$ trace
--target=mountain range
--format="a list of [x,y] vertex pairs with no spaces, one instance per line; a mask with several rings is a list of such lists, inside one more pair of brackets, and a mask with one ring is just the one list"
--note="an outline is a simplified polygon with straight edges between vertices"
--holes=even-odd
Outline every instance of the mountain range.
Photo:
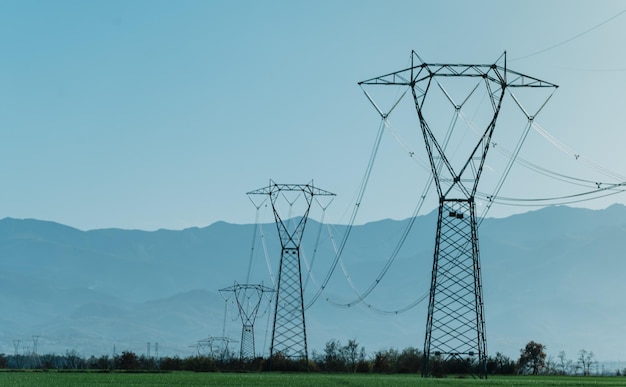
[[[107,354],[129,350],[143,354],[158,343],[159,355],[194,355],[197,341],[209,337],[230,337],[236,351],[242,325],[233,293],[224,289],[236,283],[263,284],[272,288],[278,274],[280,244],[274,223],[240,225],[218,222],[202,228],[150,231],[107,229],[84,231],[49,221],[5,218],[0,221],[0,353],[30,353],[35,347],[39,353],[61,353],[74,349],[84,356]],[[488,347],[489,354],[500,352],[516,360],[522,347],[531,339],[546,345],[548,354],[554,357],[562,350],[574,361],[580,349],[592,350],[599,360],[626,360],[626,309],[624,305],[626,261],[623,256],[626,237],[626,207],[617,204],[601,210],[556,206],[502,218],[487,218],[480,224],[479,235]],[[437,215],[435,211],[417,218],[397,254],[392,255],[412,219],[379,221],[353,227],[340,259],[321,296],[310,306],[329,270],[347,226],[323,224],[309,218],[302,241],[303,277],[305,292],[307,338],[309,351],[322,352],[326,341],[355,339],[371,356],[377,349],[414,347],[422,349]],[[267,355],[271,334],[272,303],[263,301],[255,321],[256,353]],[[374,290],[361,301],[357,295],[375,284]]]

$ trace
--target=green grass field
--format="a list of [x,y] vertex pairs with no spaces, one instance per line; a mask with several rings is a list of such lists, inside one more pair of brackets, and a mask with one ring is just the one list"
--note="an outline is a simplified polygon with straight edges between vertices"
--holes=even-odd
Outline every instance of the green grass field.
[[442,379],[423,379],[416,375],[340,374],[299,373],[295,374],[271,373],[195,373],[191,372],[153,373],[108,373],[88,372],[82,373],[49,371],[49,372],[7,372],[0,372],[0,386],[107,386],[253,386],[257,387],[270,386],[287,387],[310,386],[322,387],[331,386],[399,386],[512,386],[626,386],[626,377],[533,377],[527,376],[505,377],[492,377],[486,380],[450,378]]

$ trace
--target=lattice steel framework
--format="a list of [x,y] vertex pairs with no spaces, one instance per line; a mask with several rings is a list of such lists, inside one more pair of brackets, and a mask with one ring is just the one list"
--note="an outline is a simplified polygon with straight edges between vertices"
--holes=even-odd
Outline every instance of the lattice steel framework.
[[[304,310],[300,254],[301,242],[308,216],[314,196],[336,196],[333,193],[314,187],[312,182],[308,184],[277,184],[270,180],[269,186],[248,193],[248,195],[269,195],[272,206],[281,246],[281,255],[279,273],[276,294],[275,310],[270,351],[270,357],[279,353],[287,358],[308,360],[305,317]],[[306,202],[302,216],[291,224],[281,217],[277,203],[280,197],[289,192],[298,194],[295,200],[302,194]]]
[[242,323],[242,330],[240,352],[240,358],[247,361],[256,357],[254,331],[254,324],[257,314],[265,293],[271,293],[275,290],[260,284],[240,284],[236,283],[232,286],[218,290],[221,292],[230,292],[234,293]]
[[[477,363],[479,375],[486,378],[486,366],[487,350],[475,203],[475,195],[505,93],[506,88],[528,87],[553,88],[557,85],[506,69],[506,52],[495,64],[430,64],[424,62],[412,51],[410,68],[360,82],[359,85],[401,85],[410,87],[439,199],[439,208],[424,348],[425,359],[422,375],[427,377],[431,372],[432,362],[436,359],[468,359]],[[437,79],[452,77],[477,79],[478,85],[470,92],[470,96],[482,82],[493,110],[476,144],[467,144],[466,140],[461,141],[469,155],[460,159],[456,156],[454,164],[446,151],[449,138],[433,131],[425,119],[424,105],[430,90],[434,87],[440,89],[458,113],[462,104],[456,104]]]
[[[232,357],[231,352],[229,346],[232,343],[237,343],[237,341],[225,336],[219,337],[211,336],[201,340],[198,340],[196,344],[190,347],[196,348],[198,355],[207,355],[212,358],[223,361],[228,359]],[[157,347],[157,354],[158,352],[158,345]]]

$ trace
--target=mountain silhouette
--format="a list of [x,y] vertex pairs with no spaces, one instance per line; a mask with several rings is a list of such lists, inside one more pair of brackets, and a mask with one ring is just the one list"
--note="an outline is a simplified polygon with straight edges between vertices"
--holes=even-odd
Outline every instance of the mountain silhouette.
[[[37,335],[39,353],[62,353],[73,349],[86,356],[130,350],[145,354],[147,343],[159,343],[160,355],[194,355],[196,341],[211,336],[240,339],[241,323],[233,293],[218,291],[237,283],[261,283],[272,288],[277,277],[280,246],[274,223],[240,225],[218,222],[202,228],[150,231],[111,229],[84,231],[49,221],[7,218],[0,220],[0,307],[0,353],[14,353],[18,339],[23,352]],[[573,360],[580,349],[592,350],[600,360],[626,360],[626,342],[622,339],[626,316],[623,306],[625,261],[623,257],[626,237],[626,206],[616,205],[600,210],[556,206],[503,218],[488,218],[480,225],[479,234],[489,355],[499,351],[516,360],[520,350],[530,339],[543,343],[554,357],[562,350]],[[383,348],[423,347],[427,298],[406,312],[403,308],[423,298],[429,290],[437,213],[433,212],[416,218],[408,237],[381,278],[409,220],[383,220],[353,227],[340,261],[321,296],[305,311],[309,351],[322,352],[326,341],[354,339],[370,353]],[[316,295],[335,258],[335,251],[347,229],[346,225],[322,225],[310,218],[302,241],[303,277],[305,304]],[[263,302],[255,324],[257,353],[267,355],[271,333],[271,305]],[[374,283],[379,283],[362,303],[357,296]]]

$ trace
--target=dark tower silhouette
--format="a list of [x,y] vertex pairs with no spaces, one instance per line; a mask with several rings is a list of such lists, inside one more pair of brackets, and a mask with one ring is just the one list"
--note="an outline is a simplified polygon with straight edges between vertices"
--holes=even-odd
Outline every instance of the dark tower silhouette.
[[[301,242],[308,216],[314,196],[334,196],[335,194],[314,187],[312,182],[308,184],[277,184],[270,180],[269,186],[248,193],[248,195],[269,195],[281,245],[281,255],[276,293],[275,310],[270,351],[270,357],[279,353],[286,358],[308,360],[305,317],[304,310],[300,255]],[[302,198],[306,201],[301,209],[302,213],[298,218],[290,218],[295,203]],[[278,201],[282,199],[287,200],[288,214],[282,213]]]
[[274,292],[274,289],[269,288],[261,284],[239,284],[235,282],[233,286],[218,290],[221,292],[233,292],[235,296],[239,310],[239,314],[242,320],[242,331],[240,353],[241,360],[249,360],[256,357],[255,347],[254,324],[259,308],[263,299],[264,293],[269,293]]
[[[408,86],[411,91],[438,196],[439,207],[424,349],[423,377],[430,374],[433,359],[471,361],[477,364],[479,376],[486,377],[486,364],[487,352],[483,297],[480,266],[475,197],[506,89],[525,87],[555,89],[556,85],[506,69],[506,52],[495,64],[431,64],[423,62],[413,51],[409,68],[364,81],[359,85],[395,85]],[[478,142],[468,141],[467,132],[455,134],[454,129],[463,107],[478,89],[483,89],[490,108],[479,119],[481,123],[475,130],[478,135]],[[441,121],[431,127],[433,121],[440,121],[440,111],[431,111],[435,105],[449,103],[453,106],[454,119],[445,131]],[[444,83],[461,81],[465,84],[463,94],[459,97],[449,93]],[[388,117],[374,104],[383,118]],[[533,116],[526,116],[531,123]]]

